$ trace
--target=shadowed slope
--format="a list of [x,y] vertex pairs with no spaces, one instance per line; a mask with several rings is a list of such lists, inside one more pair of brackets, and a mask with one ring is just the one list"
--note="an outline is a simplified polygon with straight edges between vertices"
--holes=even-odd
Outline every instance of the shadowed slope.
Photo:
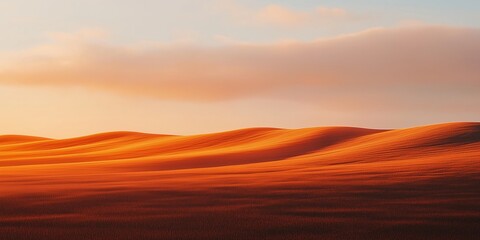
[[[292,130],[261,128],[237,130],[228,132],[190,136],[170,136],[134,133],[109,133],[64,140],[53,140],[0,147],[0,166],[11,166],[66,163],[134,159],[128,167],[134,167],[143,166],[144,170],[165,169],[172,169],[198,167],[206,167],[243,164],[258,162],[281,160],[290,157],[300,155],[314,151],[357,137],[378,132],[380,130],[372,130],[355,128],[338,127],[334,128],[317,128]],[[114,162],[116,165],[125,163]]]
[[388,160],[412,158],[420,158],[439,154],[445,157],[449,156],[457,152],[467,154],[478,154],[480,143],[480,123],[449,123],[442,124],[381,132],[374,134],[362,136],[339,144],[304,157],[326,156],[330,159],[342,159],[346,162],[357,159],[358,161],[381,162],[378,158],[384,158],[386,162]]
[[[322,164],[335,164],[356,161],[378,161],[377,157],[394,158],[400,156],[416,155],[420,156],[458,150],[475,147],[480,137],[480,123],[450,123],[390,131],[343,127],[312,128],[293,130],[266,128],[245,129],[219,133],[188,136],[175,136],[125,132],[118,132],[99,134],[84,137],[61,140],[45,140],[0,146],[0,166],[12,166],[54,164],[87,163],[90,167],[92,162],[97,162],[96,168],[107,167],[131,170],[154,170],[181,169],[236,165],[292,159],[312,159],[316,162],[328,156]],[[363,159],[372,155],[370,159]]]

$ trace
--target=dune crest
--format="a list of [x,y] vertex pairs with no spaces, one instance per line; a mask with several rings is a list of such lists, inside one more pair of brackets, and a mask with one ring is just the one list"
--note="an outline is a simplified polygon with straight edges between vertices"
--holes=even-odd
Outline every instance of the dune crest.
[[4,144],[0,144],[0,167],[67,164],[76,163],[91,166],[96,162],[98,168],[106,167],[142,170],[168,170],[227,166],[286,160],[292,158],[319,158],[312,160],[321,163],[322,156],[338,155],[334,158],[353,155],[363,156],[373,153],[386,152],[399,155],[408,154],[437,147],[443,147],[439,151],[463,149],[470,144],[478,144],[480,137],[480,123],[449,123],[396,130],[379,130],[345,127],[326,127],[299,129],[253,128],[217,133],[186,136],[163,135],[132,132],[110,132],[75,138],[57,140],[23,136],[2,136]]
[[14,144],[30,142],[41,141],[46,140],[50,140],[49,138],[37,137],[33,136],[15,135],[4,135],[0,136],[0,145]]
[[[268,128],[252,128],[218,133],[189,136],[175,136],[148,134],[132,132],[119,132],[105,133],[69,139],[28,142],[22,142],[12,145],[0,146],[0,166],[11,166],[76,163],[87,162],[99,162],[121,166],[126,164],[133,168],[141,167],[145,170],[178,169],[235,165],[261,162],[276,161],[313,152],[358,137],[381,132],[381,130],[374,130],[344,127],[324,127],[320,128],[297,129],[293,130]],[[106,159],[113,161],[105,163]]]

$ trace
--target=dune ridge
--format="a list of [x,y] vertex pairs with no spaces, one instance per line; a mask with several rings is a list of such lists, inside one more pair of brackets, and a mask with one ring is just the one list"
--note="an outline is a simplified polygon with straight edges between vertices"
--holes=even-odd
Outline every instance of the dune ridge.
[[480,123],[464,122],[440,124],[393,130],[382,130],[345,127],[323,127],[299,129],[255,128],[188,136],[165,135],[130,132],[112,132],[67,139],[52,139],[37,137],[12,135],[0,136],[0,234],[7,239],[47,239],[68,237],[72,239],[153,239],[269,239],[256,234],[268,231],[268,236],[277,239],[384,239],[393,237],[415,239],[474,239],[480,217]]
[[0,167],[49,164],[90,163],[98,161],[100,165],[127,165],[133,169],[145,165],[144,170],[166,170],[226,166],[247,164],[259,162],[281,161],[292,158],[312,157],[326,155],[364,155],[370,153],[386,152],[401,155],[423,152],[432,148],[436,152],[451,151],[448,147],[438,150],[439,146],[455,146],[457,150],[463,150],[473,144],[478,144],[480,137],[480,123],[449,123],[399,130],[379,130],[345,127],[326,127],[299,129],[253,128],[217,133],[186,136],[163,135],[132,132],[113,132],[60,140],[26,136],[0,136],[5,144],[0,145]]

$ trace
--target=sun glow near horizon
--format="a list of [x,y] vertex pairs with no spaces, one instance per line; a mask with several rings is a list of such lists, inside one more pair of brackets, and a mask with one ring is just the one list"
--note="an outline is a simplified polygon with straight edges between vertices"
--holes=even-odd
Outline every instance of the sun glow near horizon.
[[[298,2],[294,1],[180,1],[173,3],[146,2],[144,6],[127,0],[115,7],[115,11],[106,11],[114,4],[108,0],[95,5],[93,1],[76,2],[49,0],[41,4],[24,1],[5,1],[0,4],[0,22],[16,27],[4,27],[6,38],[0,39],[0,107],[5,113],[0,120],[0,134],[20,134],[50,137],[69,137],[116,130],[179,134],[193,134],[261,126],[293,128],[327,125],[341,125],[377,128],[396,128],[456,121],[480,121],[479,70],[476,63],[480,61],[480,26],[470,24],[479,16],[473,13],[479,6],[474,3],[454,4],[447,1],[433,5],[394,0],[391,6],[372,0],[364,1],[371,4],[369,9],[353,1]],[[433,13],[427,18],[419,13],[427,9]],[[47,10],[54,6],[59,10],[53,13]],[[461,16],[454,13],[453,9],[464,12]]]

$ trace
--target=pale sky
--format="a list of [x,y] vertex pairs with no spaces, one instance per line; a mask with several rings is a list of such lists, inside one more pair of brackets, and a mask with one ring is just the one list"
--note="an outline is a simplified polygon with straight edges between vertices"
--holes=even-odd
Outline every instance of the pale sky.
[[452,121],[480,121],[480,14],[480,1],[472,0],[457,1],[363,0],[324,1],[264,0],[178,0],[174,1],[92,0],[5,0],[0,2],[0,134],[19,134],[61,138],[118,130],[176,134],[194,134],[262,126],[292,128],[339,125],[379,128],[398,128]]

